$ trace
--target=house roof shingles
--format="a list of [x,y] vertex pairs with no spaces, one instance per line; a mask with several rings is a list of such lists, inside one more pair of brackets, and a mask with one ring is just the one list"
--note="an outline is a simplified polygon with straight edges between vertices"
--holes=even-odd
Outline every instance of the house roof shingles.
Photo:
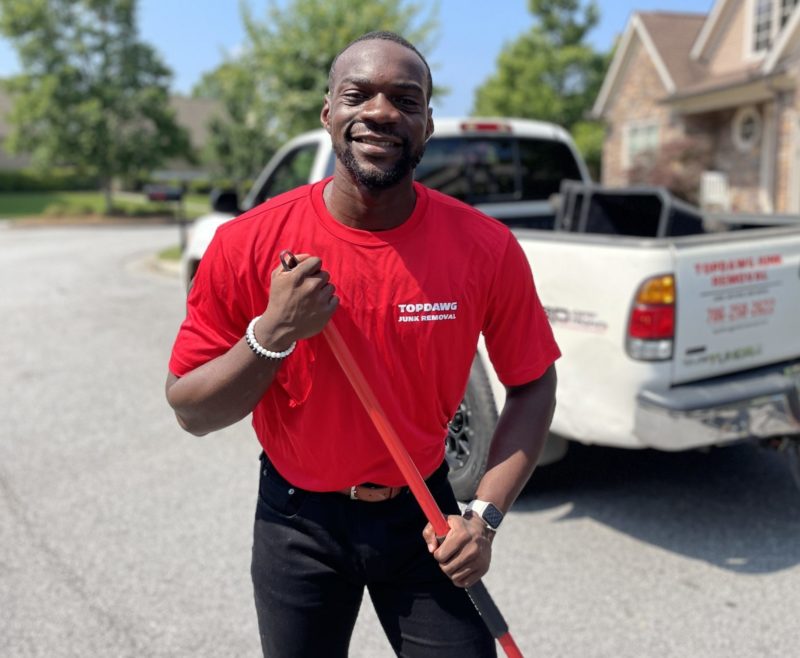
[[706,14],[662,12],[637,12],[676,88],[676,93],[681,93],[684,88],[699,83],[710,75],[705,66],[691,59],[690,52],[706,19]]
[[703,28],[710,17],[704,14],[656,11],[655,12],[636,12],[676,87],[670,96],[674,99],[702,94],[746,84],[771,75],[763,71],[761,60],[745,62],[737,70],[724,73],[712,73],[704,63],[695,59],[691,55]]

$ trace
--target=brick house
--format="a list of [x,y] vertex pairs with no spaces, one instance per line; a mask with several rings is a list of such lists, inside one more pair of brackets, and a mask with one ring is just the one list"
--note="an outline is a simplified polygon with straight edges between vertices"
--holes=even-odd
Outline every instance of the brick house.
[[701,198],[740,212],[800,213],[800,11],[795,11],[800,0],[716,0],[707,15],[669,12],[636,12],[629,19],[593,108],[593,115],[603,120],[608,128],[603,150],[603,184],[614,186],[629,184],[631,167],[641,153],[652,152],[675,140],[702,137],[711,147],[709,170],[701,176]]

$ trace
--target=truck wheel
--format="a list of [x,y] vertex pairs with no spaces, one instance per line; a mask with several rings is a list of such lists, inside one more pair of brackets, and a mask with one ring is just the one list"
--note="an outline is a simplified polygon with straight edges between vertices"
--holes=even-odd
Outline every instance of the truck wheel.
[[788,443],[788,458],[789,468],[796,485],[800,488],[800,440],[796,439]]
[[450,468],[449,479],[457,499],[461,501],[471,501],[478,484],[486,469],[490,444],[497,421],[497,412],[489,381],[479,357],[476,355],[472,365],[466,395],[448,426],[448,433],[445,444],[445,455]]

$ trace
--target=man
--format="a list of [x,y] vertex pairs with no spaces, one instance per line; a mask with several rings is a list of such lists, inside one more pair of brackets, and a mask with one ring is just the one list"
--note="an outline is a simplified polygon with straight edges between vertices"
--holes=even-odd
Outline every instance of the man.
[[[166,394],[182,427],[198,436],[222,428],[253,412],[253,425],[264,451],[254,533],[252,574],[264,656],[345,656],[365,586],[394,651],[406,656],[494,656],[494,643],[462,588],[475,584],[488,570],[494,529],[528,480],[541,450],[554,407],[556,348],[522,250],[506,227],[463,204],[413,182],[413,171],[434,128],[429,103],[432,85],[428,64],[412,45],[394,33],[370,33],[348,45],[334,61],[320,117],[338,156],[333,178],[280,195],[219,228],[200,266],[170,363]],[[443,457],[447,423],[463,396],[480,332],[508,393],[473,508],[462,517],[447,480]],[[338,327],[444,513],[451,529],[440,545],[320,332],[332,320]],[[420,303],[447,304],[448,312],[429,315],[408,313]],[[282,268],[278,255],[286,248],[297,253],[297,267]]]

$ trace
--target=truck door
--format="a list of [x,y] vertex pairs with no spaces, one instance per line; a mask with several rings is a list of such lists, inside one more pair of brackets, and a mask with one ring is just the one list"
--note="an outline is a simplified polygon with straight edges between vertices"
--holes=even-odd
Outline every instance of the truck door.
[[250,207],[254,207],[264,202],[270,198],[299,186],[309,183],[312,169],[319,146],[317,142],[311,142],[297,147],[286,154],[276,165],[256,194]]

